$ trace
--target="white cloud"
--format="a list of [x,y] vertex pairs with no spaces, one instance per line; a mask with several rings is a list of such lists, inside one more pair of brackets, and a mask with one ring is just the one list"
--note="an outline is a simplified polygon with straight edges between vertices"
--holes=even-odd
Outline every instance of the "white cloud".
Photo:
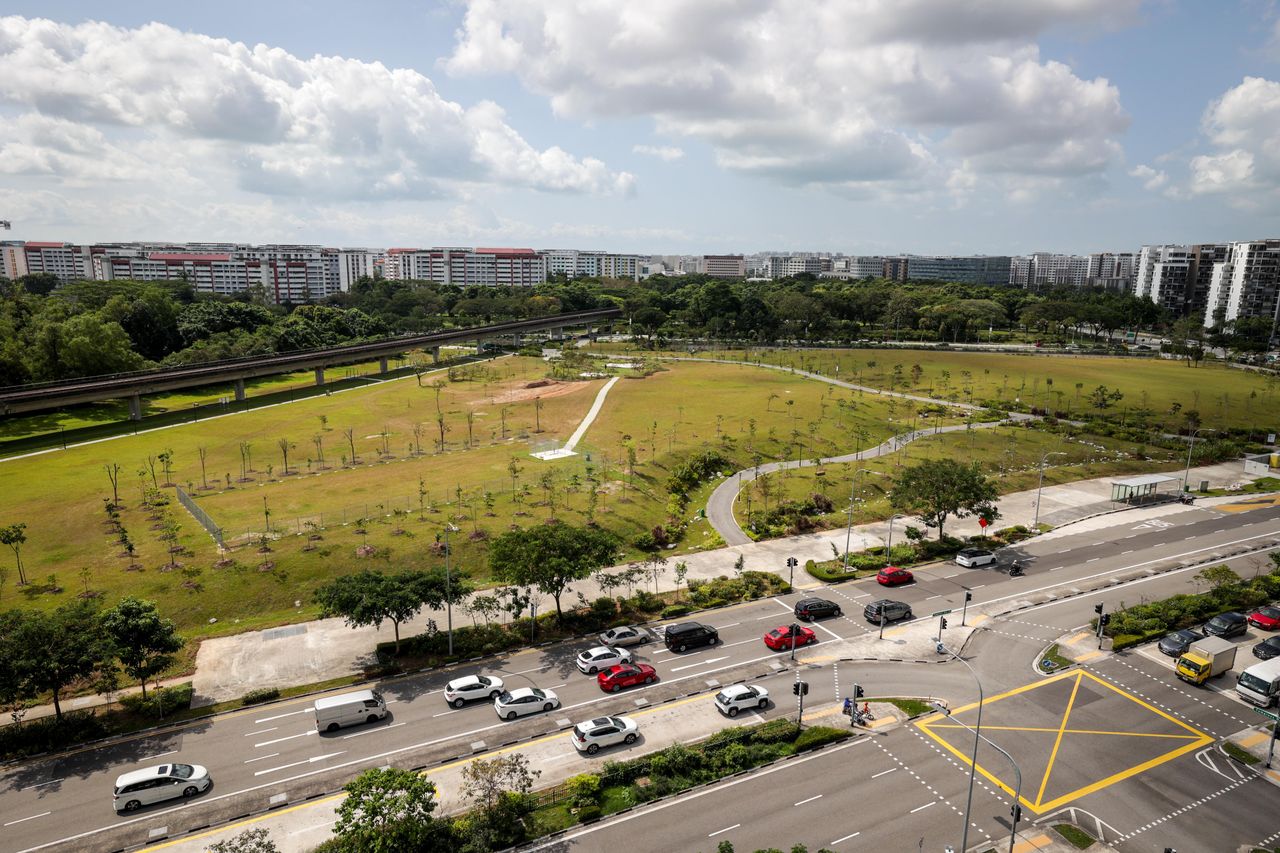
[[[148,171],[178,170],[196,180],[229,181],[248,191],[288,197],[350,199],[428,198],[455,194],[466,184],[499,183],[543,191],[610,194],[629,192],[635,179],[591,157],[579,158],[558,147],[536,149],[506,122],[501,108],[486,102],[467,108],[440,95],[431,80],[416,71],[330,56],[297,57],[281,49],[180,32],[158,23],[130,30],[96,22],[69,25],[46,20],[0,17],[0,102],[20,115],[0,132],[5,172],[42,173],[70,181],[92,177],[94,150],[103,152],[98,179],[135,178]],[[149,152],[144,161],[126,150]]]
[[641,144],[633,145],[633,152],[658,158],[665,161],[669,162],[677,160],[683,157],[684,153],[683,149],[673,146],[654,146]]
[[1202,121],[1203,130],[1216,151],[1191,157],[1189,189],[1192,194],[1245,193],[1255,198],[1280,191],[1280,152],[1275,144],[1280,135],[1280,83],[1262,78],[1248,77],[1209,104]]
[[1100,173],[1119,158],[1118,137],[1129,125],[1116,88],[1104,79],[1084,80],[1065,65],[1040,58],[1034,38],[1051,27],[1119,26],[1133,17],[1140,0],[992,0],[982,3],[941,3],[919,0],[653,0],[640,4],[624,0],[470,0],[454,52],[443,64],[452,75],[514,73],[528,89],[547,96],[556,114],[581,119],[648,116],[663,135],[708,141],[722,167],[795,185],[821,184],[860,192],[876,185],[889,192],[944,188],[957,167],[997,185],[1026,176],[1026,187],[1042,185],[1044,176],[1069,178]]
[[1153,168],[1144,164],[1139,164],[1127,172],[1130,176],[1142,181],[1144,189],[1155,191],[1167,184],[1168,178],[1167,173]]

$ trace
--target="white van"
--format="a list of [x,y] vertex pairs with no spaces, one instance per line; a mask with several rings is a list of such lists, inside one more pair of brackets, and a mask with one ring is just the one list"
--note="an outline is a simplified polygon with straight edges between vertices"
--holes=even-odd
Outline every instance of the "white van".
[[363,690],[355,692],[317,699],[314,706],[317,730],[324,732],[333,732],[341,727],[354,725],[384,719],[387,715],[386,703],[382,695],[374,690]]
[[134,812],[143,806],[179,797],[190,798],[208,789],[213,782],[206,768],[202,766],[175,763],[162,765],[128,772],[120,775],[115,781],[114,794],[114,807],[117,812]]
[[1267,661],[1249,666],[1238,677],[1236,690],[1241,699],[1262,707],[1269,707],[1280,695],[1280,656]]

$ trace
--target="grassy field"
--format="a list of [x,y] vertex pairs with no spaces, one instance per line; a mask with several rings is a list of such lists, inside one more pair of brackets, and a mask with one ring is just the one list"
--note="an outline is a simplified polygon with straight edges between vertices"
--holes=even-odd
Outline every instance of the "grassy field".
[[[727,469],[794,455],[830,455],[884,440],[890,434],[889,407],[884,398],[845,391],[772,371],[730,365],[690,364],[619,382],[573,458],[545,464],[529,457],[530,449],[567,439],[590,406],[604,379],[526,387],[545,378],[546,365],[538,359],[508,358],[471,370],[472,380],[449,382],[438,394],[447,429],[443,453],[439,452],[436,391],[412,378],[0,463],[0,488],[10,497],[0,523],[26,522],[28,540],[22,554],[30,584],[19,591],[11,561],[3,562],[0,605],[51,608],[76,595],[97,595],[108,605],[127,593],[155,600],[189,635],[221,633],[312,617],[311,591],[336,574],[373,566],[391,570],[440,564],[430,545],[449,521],[461,529],[453,535],[456,563],[483,580],[488,536],[553,515],[580,524],[589,509],[588,471],[598,482],[595,512],[601,523],[627,540],[667,520],[664,482],[672,465],[696,451],[714,448],[728,460]],[[145,487],[166,479],[159,455],[172,451],[171,481],[187,489],[226,530],[234,550],[219,556],[210,537],[175,500],[157,511],[142,505]],[[111,532],[103,500],[112,495],[106,467],[120,464],[121,521],[137,548],[132,562]],[[166,513],[180,524],[178,540],[186,551],[168,571],[169,556],[160,539]],[[688,529],[681,552],[719,544],[704,521]],[[695,494],[693,508],[713,486],[709,482]],[[634,471],[626,462],[628,444],[636,451]],[[287,475],[280,440],[290,443]],[[508,464],[518,464],[514,495]],[[273,537],[259,541],[269,522]]]
[[1101,385],[1124,396],[1107,407],[1105,413],[1118,419],[1135,410],[1149,410],[1152,420],[1171,429],[1184,425],[1186,411],[1196,410],[1206,427],[1249,428],[1272,433],[1280,426],[1280,378],[1212,363],[1190,368],[1186,362],[1154,358],[887,349],[825,350],[764,349],[700,351],[699,356],[760,361],[805,369],[859,384],[963,402],[1000,401],[1044,408],[1078,417],[1097,411],[1088,400],[1091,392]]

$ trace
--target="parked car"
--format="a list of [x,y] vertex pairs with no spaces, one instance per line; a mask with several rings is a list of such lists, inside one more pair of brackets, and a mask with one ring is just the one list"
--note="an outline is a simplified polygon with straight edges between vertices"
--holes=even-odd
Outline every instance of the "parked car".
[[1280,608],[1272,606],[1263,606],[1258,608],[1248,615],[1247,620],[1249,624],[1255,627],[1267,630],[1275,630],[1280,627]]
[[592,675],[603,669],[622,663],[628,663],[632,661],[632,654],[628,651],[605,646],[592,648],[580,653],[576,659],[576,665],[581,672]]
[[114,807],[117,812],[132,812],[144,806],[176,798],[189,798],[207,790],[213,782],[206,768],[200,765],[172,763],[127,772],[117,777],[114,788]]
[[1205,634],[1226,638],[1237,636],[1243,634],[1247,631],[1248,623],[1245,616],[1237,612],[1225,612],[1210,619],[1204,626]]
[[882,612],[885,623],[902,620],[912,619],[912,612],[910,606],[904,602],[886,599],[882,599],[868,603],[864,609],[864,617],[870,622],[880,624]]
[[965,548],[958,552],[955,558],[955,563],[963,567],[970,568],[990,564],[994,564],[997,560],[996,555],[988,549],[976,548]]
[[656,671],[652,665],[627,663],[616,665],[600,671],[597,675],[597,682],[601,689],[607,692],[617,692],[622,689],[640,684],[650,684],[657,680]]
[[1158,644],[1159,651],[1168,656],[1176,658],[1185,653],[1193,643],[1204,638],[1204,634],[1193,629],[1182,629],[1171,633],[1162,638]]
[[495,676],[471,675],[454,679],[447,683],[444,693],[445,701],[456,708],[461,708],[468,702],[482,699],[490,701],[497,698],[504,690],[504,680]]
[[602,645],[618,648],[648,643],[654,639],[652,634],[648,629],[638,626],[623,626],[609,629],[597,636]]
[[690,648],[703,645],[714,646],[719,642],[718,633],[715,628],[696,622],[687,622],[669,625],[664,632],[664,642],[668,649],[675,652],[683,652]]
[[801,646],[816,642],[816,634],[810,627],[796,626],[799,630],[793,635],[791,625],[782,625],[764,634],[763,639],[766,646],[775,651],[789,650],[794,646]]
[[622,743],[629,745],[638,739],[638,724],[632,719],[625,716],[609,716],[595,719],[575,725],[571,739],[574,746],[580,751],[593,755],[602,748]]
[[805,621],[811,621],[818,618],[829,616],[839,617],[843,614],[840,606],[834,602],[820,598],[806,598],[797,602],[794,607],[794,614],[796,618]]
[[1263,660],[1269,660],[1280,655],[1280,636],[1272,636],[1263,640],[1255,645],[1252,650],[1254,656]]
[[550,711],[559,706],[560,702],[556,694],[551,689],[527,688],[516,688],[518,689],[503,692],[495,699],[494,707],[499,717],[508,720],[513,720],[518,717],[540,712]]
[[716,695],[714,702],[718,710],[730,717],[735,717],[741,710],[764,709],[769,703],[769,694],[766,688],[759,686],[738,684],[725,687]]
[[879,571],[876,577],[877,582],[882,585],[889,586],[894,586],[909,583],[913,581],[913,574],[911,571],[893,566],[887,566]]

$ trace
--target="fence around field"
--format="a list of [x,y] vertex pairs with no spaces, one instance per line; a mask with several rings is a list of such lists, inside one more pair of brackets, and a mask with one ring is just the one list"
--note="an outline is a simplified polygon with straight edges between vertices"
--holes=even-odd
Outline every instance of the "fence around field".
[[219,548],[224,548],[223,531],[213,520],[181,486],[175,486],[176,493],[179,501],[213,538]]

